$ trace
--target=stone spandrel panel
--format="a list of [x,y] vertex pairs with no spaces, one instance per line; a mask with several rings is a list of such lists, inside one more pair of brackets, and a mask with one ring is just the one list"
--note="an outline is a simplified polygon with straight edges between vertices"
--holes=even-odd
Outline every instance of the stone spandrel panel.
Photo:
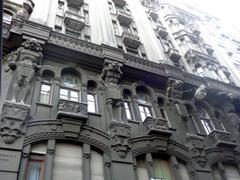
[[[20,163],[21,152],[15,151],[1,150],[0,148],[0,171],[11,171],[16,172],[18,171],[19,161]],[[1,180],[1,176],[0,178]]]

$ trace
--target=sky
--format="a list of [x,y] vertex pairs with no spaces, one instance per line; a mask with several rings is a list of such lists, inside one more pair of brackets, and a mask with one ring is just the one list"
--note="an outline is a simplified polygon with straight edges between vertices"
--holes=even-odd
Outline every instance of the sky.
[[239,11],[240,4],[240,0],[179,0],[177,1],[182,1],[199,9],[210,14],[211,15],[213,15],[221,19],[224,23],[225,24],[235,25],[240,31],[240,19],[239,21],[240,15],[240,9]]

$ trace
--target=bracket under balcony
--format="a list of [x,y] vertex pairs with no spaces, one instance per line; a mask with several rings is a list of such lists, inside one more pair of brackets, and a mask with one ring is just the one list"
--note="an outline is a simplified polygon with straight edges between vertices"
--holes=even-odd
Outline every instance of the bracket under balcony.
[[84,1],[85,0],[67,0],[68,6],[76,8],[78,8],[78,9],[83,5]]
[[70,29],[74,31],[80,31],[84,28],[85,24],[85,20],[84,17],[74,13],[67,11],[65,12],[64,21],[66,28]]
[[165,27],[161,26],[157,26],[157,29],[156,30],[158,34],[162,39],[166,39],[168,35],[167,29]]
[[129,27],[133,20],[132,16],[131,15],[131,14],[126,13],[122,11],[118,11],[117,16],[117,18],[120,24],[123,26]]
[[113,0],[113,1],[115,5],[116,6],[120,7],[124,7],[126,5],[126,1],[124,0]]
[[146,126],[148,136],[149,135],[156,134],[160,135],[164,135],[170,137],[172,135],[172,131],[170,130],[169,129],[169,125],[167,121],[168,120],[158,118],[148,117],[144,120],[143,124]]
[[133,49],[137,49],[140,45],[141,43],[138,36],[127,32],[123,32],[122,34],[122,38],[123,42],[125,45],[125,46]]
[[218,130],[214,130],[208,135],[207,139],[207,143],[210,145],[213,145],[215,147],[220,147],[233,149],[238,146],[237,145],[237,144],[235,140],[232,140],[231,135],[229,132],[222,131]]
[[88,117],[87,104],[85,103],[73,101],[70,100],[60,99],[58,103],[57,110],[58,110],[57,114],[57,118],[60,118],[65,117],[79,120],[84,121],[86,121]]

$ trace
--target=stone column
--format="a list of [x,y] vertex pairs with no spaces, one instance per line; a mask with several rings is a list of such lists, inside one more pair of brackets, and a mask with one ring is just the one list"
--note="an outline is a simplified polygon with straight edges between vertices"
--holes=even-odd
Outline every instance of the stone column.
[[21,161],[19,173],[18,178],[18,180],[24,180],[25,174],[27,170],[27,166],[29,159],[29,158],[31,147],[29,144],[27,147],[26,145],[23,149]]
[[54,158],[55,148],[55,144],[56,144],[55,140],[48,140],[47,149],[46,161],[45,164],[46,162],[45,171],[45,175],[44,173],[45,180],[51,180],[52,178],[52,171]]
[[91,154],[90,145],[86,144],[83,144],[83,163],[82,167],[84,168],[82,168],[83,178],[85,180],[90,180],[91,176],[90,178],[90,160]]

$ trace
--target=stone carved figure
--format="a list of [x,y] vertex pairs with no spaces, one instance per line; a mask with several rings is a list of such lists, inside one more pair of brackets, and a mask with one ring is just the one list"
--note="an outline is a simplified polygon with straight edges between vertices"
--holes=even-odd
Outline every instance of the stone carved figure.
[[22,123],[20,122],[12,121],[8,119],[2,119],[0,129],[0,133],[3,139],[6,144],[10,144],[12,143],[23,134],[22,131]]
[[111,121],[117,121],[119,122],[123,121],[122,118],[122,108],[123,104],[122,95],[119,84],[122,75],[121,66],[123,66],[119,63],[117,62],[113,62],[111,63],[110,63],[105,66],[101,75],[101,77],[104,81],[105,82],[106,94],[106,108],[107,106],[108,119]]
[[22,43],[22,47],[18,48],[15,52],[11,53],[7,60],[9,68],[14,71],[15,71],[15,80],[13,85],[14,93],[12,97],[12,101],[17,102],[26,103],[27,95],[28,97],[33,78],[40,67],[40,63],[42,58],[42,49],[40,45],[33,39],[26,41]]
[[130,133],[130,127],[129,125],[115,122],[112,122],[110,126],[110,131],[112,142],[112,146],[114,150],[118,153],[121,158],[125,158],[127,154],[130,149],[129,143]]
[[182,97],[182,92],[183,94],[182,88],[183,82],[181,80],[173,79],[169,79],[168,84],[167,93],[166,95],[171,98],[181,99]]

